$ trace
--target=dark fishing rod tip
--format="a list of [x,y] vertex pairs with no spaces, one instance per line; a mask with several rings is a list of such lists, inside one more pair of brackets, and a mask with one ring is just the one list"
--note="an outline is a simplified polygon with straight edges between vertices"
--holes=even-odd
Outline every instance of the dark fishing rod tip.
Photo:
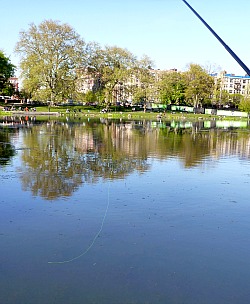
[[200,20],[207,28],[217,39],[224,47],[228,52],[248,75],[250,76],[250,71],[249,69],[244,63],[232,50],[221,38],[207,23],[193,8],[186,0],[182,0],[189,8]]

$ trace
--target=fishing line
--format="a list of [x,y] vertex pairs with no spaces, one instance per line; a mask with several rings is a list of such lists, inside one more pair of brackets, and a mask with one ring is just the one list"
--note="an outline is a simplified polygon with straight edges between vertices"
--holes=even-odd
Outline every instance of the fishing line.
[[100,228],[94,237],[92,241],[88,247],[80,254],[79,255],[72,258],[68,260],[60,261],[48,261],[48,264],[62,264],[69,263],[76,260],[80,258],[86,254],[87,254],[89,250],[93,247],[97,239],[101,233],[103,229],[104,224],[106,219],[109,208],[110,202],[110,182],[109,180],[108,189],[108,194],[107,203],[103,218],[101,223]]

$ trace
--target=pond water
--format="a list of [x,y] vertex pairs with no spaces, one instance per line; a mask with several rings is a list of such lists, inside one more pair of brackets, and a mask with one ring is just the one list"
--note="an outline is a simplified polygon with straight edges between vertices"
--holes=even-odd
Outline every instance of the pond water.
[[207,122],[115,121],[90,119],[85,121],[41,121],[28,119],[2,123],[0,129],[0,239],[1,249],[0,272],[0,303],[7,304],[85,303],[114,304],[176,303],[195,304],[250,303],[250,207],[249,196],[250,174],[250,133],[248,125],[235,122]]

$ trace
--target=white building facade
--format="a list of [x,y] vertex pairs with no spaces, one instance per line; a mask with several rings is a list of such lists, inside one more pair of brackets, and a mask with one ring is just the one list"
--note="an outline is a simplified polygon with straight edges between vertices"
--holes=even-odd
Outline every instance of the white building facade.
[[218,73],[211,75],[216,78],[215,79],[215,83],[216,83],[220,82],[220,86],[221,90],[224,90],[231,94],[237,94],[248,95],[250,92],[250,76],[246,75],[247,76],[237,76],[234,74],[228,74],[224,72],[220,73]]

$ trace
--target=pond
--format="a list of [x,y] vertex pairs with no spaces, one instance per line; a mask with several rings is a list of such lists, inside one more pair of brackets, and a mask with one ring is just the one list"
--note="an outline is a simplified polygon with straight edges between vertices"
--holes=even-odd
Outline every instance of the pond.
[[248,303],[250,299],[250,210],[249,195],[250,173],[250,130],[247,122],[200,121],[196,122],[164,121],[138,121],[90,119],[79,121],[61,120],[15,119],[6,118],[0,125],[0,237],[1,247],[0,278],[0,303],[9,304],[80,303],[117,304],[174,303],[197,304]]

